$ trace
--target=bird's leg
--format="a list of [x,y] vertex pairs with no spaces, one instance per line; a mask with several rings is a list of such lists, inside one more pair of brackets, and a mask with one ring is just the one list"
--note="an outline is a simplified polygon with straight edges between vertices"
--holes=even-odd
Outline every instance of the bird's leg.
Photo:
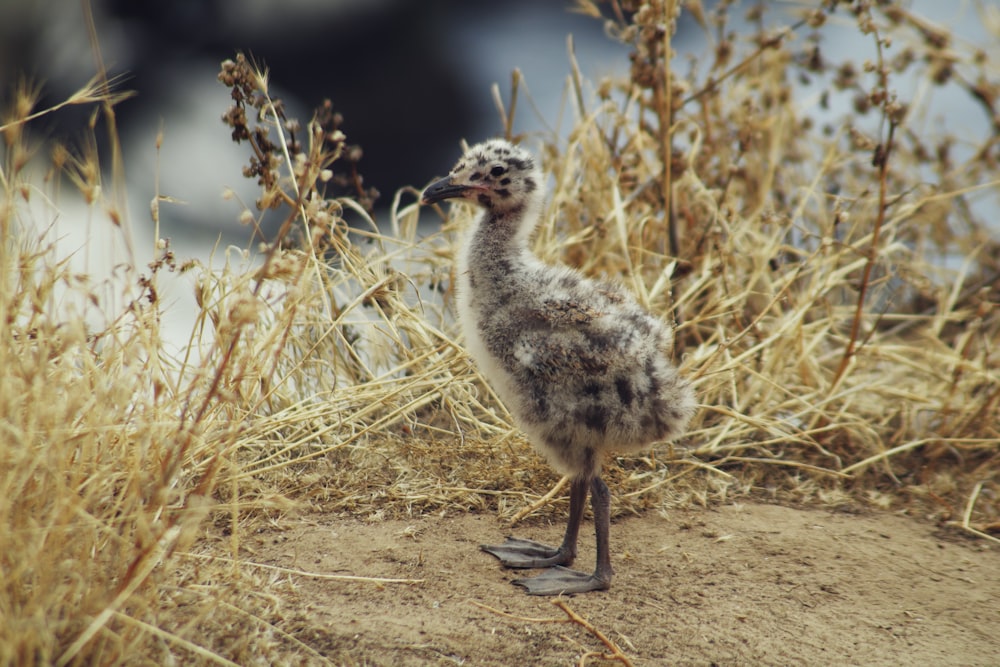
[[595,477],[592,482],[592,502],[595,526],[596,540],[596,567],[593,578],[604,585],[597,587],[602,590],[609,588],[612,577],[614,573],[611,563],[610,552],[610,493],[608,488],[600,477]]
[[497,557],[504,566],[511,568],[540,568],[561,565],[571,565],[576,556],[579,529],[582,519],[589,483],[586,478],[578,478],[571,481],[569,519],[562,544],[558,548],[549,546],[530,540],[508,536],[502,545],[481,545],[482,550]]
[[593,478],[590,483],[597,545],[596,568],[593,574],[589,574],[572,570],[561,566],[553,568],[533,578],[516,580],[512,582],[526,589],[527,593],[533,595],[553,595],[581,593],[596,590],[605,590],[610,588],[613,571],[611,564],[609,539],[610,525],[610,492],[600,476]]

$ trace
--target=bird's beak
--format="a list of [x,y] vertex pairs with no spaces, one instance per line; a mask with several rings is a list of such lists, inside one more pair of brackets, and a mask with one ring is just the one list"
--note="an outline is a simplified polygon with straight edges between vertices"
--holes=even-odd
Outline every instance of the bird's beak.
[[467,186],[454,184],[451,180],[451,177],[445,177],[429,185],[422,194],[421,203],[426,205],[452,198],[462,198],[467,189]]

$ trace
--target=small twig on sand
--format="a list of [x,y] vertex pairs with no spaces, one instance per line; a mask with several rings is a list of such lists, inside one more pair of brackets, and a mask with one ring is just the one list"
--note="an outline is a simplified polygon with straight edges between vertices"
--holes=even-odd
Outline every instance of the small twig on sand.
[[[995,542],[1000,543],[1000,539],[983,531],[976,528],[971,525],[971,517],[975,504],[982,489],[984,482],[980,481],[975,486],[973,491],[970,496],[964,512],[962,520],[959,526],[963,529],[979,537]],[[948,523],[953,525],[957,522],[950,522]]]
[[425,579],[415,579],[370,577],[354,575],[340,575],[312,572],[303,570],[271,565],[244,560],[237,561],[223,557],[205,554],[199,554],[188,552],[184,552],[179,555],[194,558],[198,558],[228,563],[236,563],[261,569],[279,572],[286,574],[324,580],[374,583],[379,585],[386,584],[404,584],[415,585],[424,583]]
[[563,611],[569,618],[539,618],[519,616],[502,611],[470,599],[470,602],[476,606],[498,615],[520,621],[535,623],[571,623],[579,625],[605,645],[610,652],[591,651],[585,652],[577,663],[579,667],[584,667],[588,659],[596,657],[605,660],[612,660],[620,662],[627,667],[635,667],[631,661],[612,640],[589,622],[571,609],[562,598],[557,598],[551,602]]
[[584,628],[603,643],[611,652],[610,655],[598,652],[589,652],[584,654],[580,659],[578,666],[583,667],[589,657],[599,657],[605,660],[615,660],[620,662],[628,667],[633,667],[633,664],[617,645],[599,630],[586,620],[574,612],[561,598],[556,598],[552,603],[564,611],[569,618],[570,622],[577,624]]

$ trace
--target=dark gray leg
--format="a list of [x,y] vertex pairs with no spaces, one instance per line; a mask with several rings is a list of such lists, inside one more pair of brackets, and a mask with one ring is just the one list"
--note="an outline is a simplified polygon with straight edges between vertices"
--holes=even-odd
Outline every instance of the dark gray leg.
[[526,589],[527,593],[533,595],[553,595],[581,593],[596,590],[605,590],[610,588],[613,571],[610,558],[609,534],[610,530],[610,494],[606,485],[600,477],[595,477],[589,483],[591,489],[597,547],[596,568],[592,575],[568,569],[560,566],[554,567],[534,578],[516,580],[512,582]]
[[610,587],[611,580],[614,573],[611,563],[610,554],[610,493],[607,486],[600,477],[595,477],[591,483],[592,493],[592,505],[594,517],[596,538],[596,569],[594,575],[595,579],[604,584],[601,589],[606,589]]
[[557,549],[531,540],[517,538],[508,536],[502,545],[481,545],[482,550],[497,557],[504,566],[511,568],[540,568],[561,565],[571,565],[576,556],[578,535],[588,490],[588,481],[584,478],[571,481],[569,519],[562,544]]

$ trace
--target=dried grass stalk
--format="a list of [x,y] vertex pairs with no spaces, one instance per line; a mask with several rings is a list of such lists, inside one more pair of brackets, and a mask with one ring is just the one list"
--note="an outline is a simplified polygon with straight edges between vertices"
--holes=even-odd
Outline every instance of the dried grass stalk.
[[[309,647],[276,628],[284,579],[245,563],[241,535],[254,523],[304,504],[355,516],[479,510],[519,518],[525,505],[542,514],[558,495],[555,476],[533,453],[463,352],[452,313],[454,239],[473,211],[419,211],[415,188],[396,194],[387,224],[377,226],[357,158],[328,102],[303,129],[268,93],[267,73],[241,57],[225,63],[219,78],[238,94],[225,118],[235,138],[249,146],[247,172],[260,183],[259,210],[278,210],[285,222],[256,255],[218,268],[178,260],[163,241],[149,263],[135,261],[111,287],[75,273],[29,223],[32,199],[56,198],[57,182],[34,174],[25,126],[48,111],[35,111],[36,91],[23,86],[2,123],[0,298],[0,415],[0,566],[5,574],[0,593],[0,662],[72,664],[176,660],[231,663],[319,658]],[[624,281],[650,309],[677,322],[677,355],[704,405],[685,440],[608,466],[618,514],[760,494],[818,503],[865,502],[930,511],[983,538],[998,526],[1000,245],[978,202],[999,185],[996,134],[969,148],[927,129],[893,85],[902,70],[926,80],[925,90],[970,95],[997,123],[997,63],[898,6],[813,9],[786,29],[721,39],[689,73],[668,70],[675,5],[649,1],[628,17],[615,2],[607,28],[634,47],[631,76],[593,86],[573,67],[568,88],[576,114],[567,137],[539,137],[540,155],[554,185],[536,244],[541,256]],[[52,159],[95,212],[102,210],[134,258],[118,183],[103,184],[94,151],[56,149]],[[157,286],[172,271],[191,277],[200,311],[197,325],[181,358],[165,353]],[[833,19],[852,22],[879,54],[871,63],[831,62],[809,33]],[[798,81],[818,80],[827,98],[851,98],[853,115],[828,130],[799,106]],[[93,104],[111,120],[117,98],[103,73],[64,104]],[[709,35],[730,35],[722,10],[699,14]],[[226,529],[224,547],[203,538],[207,518]],[[506,107],[497,93],[507,135],[516,127],[514,93]],[[418,219],[434,233],[418,235]]]

